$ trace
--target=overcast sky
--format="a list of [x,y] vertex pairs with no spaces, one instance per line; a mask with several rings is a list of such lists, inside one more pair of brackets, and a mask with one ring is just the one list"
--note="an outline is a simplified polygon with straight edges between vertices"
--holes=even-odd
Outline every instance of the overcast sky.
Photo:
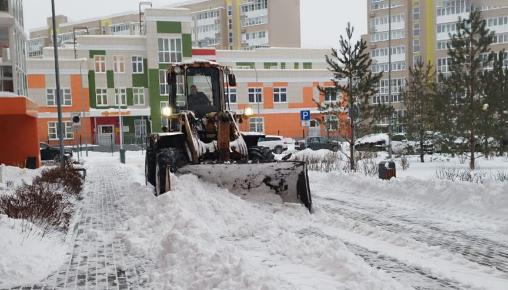
[[[338,36],[344,33],[348,21],[352,23],[356,29],[354,35],[358,38],[367,32],[367,0],[301,0],[302,36],[302,47],[309,48],[323,48],[338,47]],[[119,13],[126,11],[137,11],[139,0],[55,0],[56,13],[65,15],[69,17],[71,21]],[[37,28],[46,25],[46,17],[51,15],[51,0],[24,0],[24,6],[25,24],[27,31],[33,28]],[[152,0],[153,6],[159,6],[172,4],[180,2],[182,0]]]

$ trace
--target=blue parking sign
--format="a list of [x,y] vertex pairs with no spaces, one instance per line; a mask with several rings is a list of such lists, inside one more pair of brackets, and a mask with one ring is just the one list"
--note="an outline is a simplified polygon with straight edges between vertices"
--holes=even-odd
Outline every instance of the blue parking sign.
[[310,121],[310,110],[304,110],[300,111],[301,122],[302,121]]

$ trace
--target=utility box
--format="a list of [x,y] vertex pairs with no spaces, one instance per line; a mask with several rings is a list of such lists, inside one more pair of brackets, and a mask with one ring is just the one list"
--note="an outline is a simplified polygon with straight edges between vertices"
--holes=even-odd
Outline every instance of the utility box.
[[379,174],[379,178],[383,180],[389,180],[392,178],[396,177],[396,165],[394,161],[383,161],[379,163],[378,168]]

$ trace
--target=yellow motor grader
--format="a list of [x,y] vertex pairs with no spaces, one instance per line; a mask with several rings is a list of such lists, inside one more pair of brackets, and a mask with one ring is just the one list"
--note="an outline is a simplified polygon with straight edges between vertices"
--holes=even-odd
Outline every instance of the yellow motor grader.
[[279,196],[282,202],[302,203],[312,212],[312,202],[305,162],[283,161],[275,161],[270,149],[257,144],[262,134],[245,132],[241,132],[238,124],[248,117],[244,114],[238,114],[230,110],[228,91],[230,86],[236,86],[236,78],[229,68],[214,62],[203,61],[170,64],[167,75],[169,94],[169,106],[162,110],[167,122],[164,132],[152,134],[147,140],[147,148],[145,164],[146,181],[155,187],[155,195],[160,195],[171,190],[171,174],[194,174],[205,181],[214,183],[238,194],[251,194],[271,192]]

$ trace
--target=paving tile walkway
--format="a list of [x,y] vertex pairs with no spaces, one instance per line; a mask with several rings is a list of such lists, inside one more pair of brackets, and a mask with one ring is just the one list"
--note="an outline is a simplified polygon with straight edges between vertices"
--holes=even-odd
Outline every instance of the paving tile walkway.
[[[135,256],[127,250],[126,246],[120,239],[115,237],[118,230],[119,222],[125,218],[127,213],[123,204],[118,203],[119,197],[127,187],[120,182],[128,179],[127,169],[116,169],[105,163],[94,166],[94,170],[88,172],[84,194],[77,210],[77,221],[72,231],[72,246],[68,255],[68,263],[62,266],[59,271],[51,275],[39,283],[28,287],[19,287],[11,289],[144,289],[149,288],[147,270],[151,266],[151,262]],[[112,170],[117,171],[112,174]]]

